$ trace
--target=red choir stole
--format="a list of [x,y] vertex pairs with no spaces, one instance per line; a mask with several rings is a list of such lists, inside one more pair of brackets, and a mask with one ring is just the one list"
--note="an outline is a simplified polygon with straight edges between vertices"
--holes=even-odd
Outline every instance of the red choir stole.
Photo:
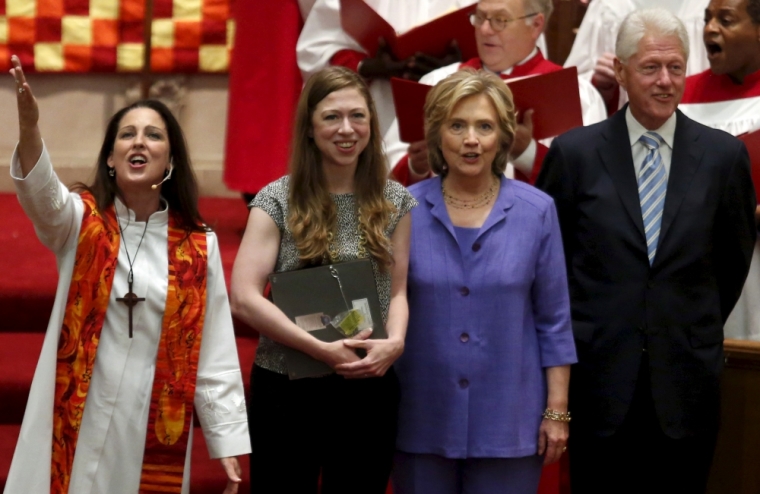
[[[171,214],[168,229],[168,289],[156,364],[139,492],[181,492],[187,446],[192,427],[191,419],[206,300],[207,251],[205,231],[188,233],[179,226],[178,218]],[[53,423],[51,479],[51,494],[67,494],[78,437],[91,376],[117,263],[120,239],[114,205],[101,214],[91,194],[83,193],[84,212],[64,318],[58,345]]]
[[[519,77],[523,77],[531,75],[539,75],[562,70],[562,67],[544,58],[539,50],[533,57],[521,64],[513,66],[510,74],[502,73],[497,74],[503,79],[509,79]],[[481,58],[473,58],[460,64],[459,70],[468,67],[477,70],[483,69]]]

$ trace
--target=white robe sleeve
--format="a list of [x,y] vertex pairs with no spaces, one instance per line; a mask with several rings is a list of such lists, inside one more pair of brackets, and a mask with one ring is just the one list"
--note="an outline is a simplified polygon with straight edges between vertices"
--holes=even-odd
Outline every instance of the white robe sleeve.
[[615,0],[614,10],[608,0],[591,0],[577,33],[570,53],[565,62],[565,67],[577,66],[579,77],[591,80],[596,62],[605,52],[614,53],[617,34],[620,24],[625,16],[636,7],[627,0]]
[[607,118],[607,111],[603,100],[600,94],[588,79],[579,77],[579,88],[582,110],[583,125],[586,126],[599,122]]
[[218,458],[243,455],[251,452],[246,410],[245,395],[238,357],[234,331],[217,239],[215,233],[207,233],[208,265],[206,310],[198,368],[195,398],[195,409],[202,427],[211,458]]
[[27,176],[23,178],[17,152],[13,154],[10,170],[19,201],[28,217],[32,220],[37,234],[41,241],[56,254],[59,272],[58,290],[31,387],[20,432],[5,487],[6,493],[44,494],[50,492],[50,470],[52,450],[52,413],[55,384],[57,348],[67,293],[73,267],[75,248],[84,207],[76,194],[72,194],[61,184],[53,170],[47,150],[44,146],[39,160]]
[[78,234],[83,209],[80,201],[73,201],[73,196],[60,181],[55,173],[47,150],[43,143],[42,154],[32,170],[24,178],[18,158],[17,149],[13,153],[10,173],[17,191],[19,201],[26,214],[32,222],[38,237],[45,246],[55,253],[59,252],[68,241]]
[[317,0],[314,4],[304,25],[299,38],[296,49],[298,65],[304,80],[325,67],[329,66],[330,60],[336,52],[346,49],[367,53],[362,47],[342,29],[340,18],[340,5],[339,0]]

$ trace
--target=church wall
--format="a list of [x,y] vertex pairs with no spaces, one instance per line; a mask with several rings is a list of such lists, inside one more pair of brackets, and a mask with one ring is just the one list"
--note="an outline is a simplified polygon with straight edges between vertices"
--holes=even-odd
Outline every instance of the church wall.
[[[140,77],[136,75],[116,75],[29,74],[28,79],[40,106],[40,129],[58,175],[65,184],[90,180],[107,122],[111,115],[126,104],[139,98]],[[222,177],[228,96],[228,75],[195,75],[156,77],[153,89],[175,112],[185,132],[202,196],[237,196],[223,185]],[[9,74],[2,74],[0,80],[0,182],[0,192],[10,192],[14,189],[9,176],[10,158],[18,138],[15,87]]]

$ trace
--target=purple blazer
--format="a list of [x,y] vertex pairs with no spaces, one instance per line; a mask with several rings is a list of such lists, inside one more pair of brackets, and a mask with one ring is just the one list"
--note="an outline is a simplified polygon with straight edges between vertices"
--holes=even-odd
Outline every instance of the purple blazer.
[[395,364],[401,386],[397,448],[405,452],[437,454],[449,458],[485,457],[494,458],[519,457],[536,454],[541,415],[546,406],[547,389],[544,368],[577,362],[572,332],[565,262],[556,211],[552,199],[534,187],[502,177],[499,193],[491,213],[470,245],[460,245],[443,200],[439,176],[409,188],[420,204],[413,211],[408,287],[410,317],[404,354]]

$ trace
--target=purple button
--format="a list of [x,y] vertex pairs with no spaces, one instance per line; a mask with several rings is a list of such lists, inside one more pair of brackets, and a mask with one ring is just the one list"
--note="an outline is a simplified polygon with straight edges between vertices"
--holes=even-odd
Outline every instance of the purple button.
[[481,244],[478,243],[474,243],[472,247],[472,249],[474,252],[478,252],[481,248]]
[[460,288],[460,293],[464,296],[468,296],[470,292],[469,288],[467,287],[464,287]]
[[459,384],[460,388],[464,389],[468,387],[469,385],[469,381],[466,379],[460,379]]
[[462,333],[460,336],[460,341],[465,343],[469,341],[469,335],[466,333]]

